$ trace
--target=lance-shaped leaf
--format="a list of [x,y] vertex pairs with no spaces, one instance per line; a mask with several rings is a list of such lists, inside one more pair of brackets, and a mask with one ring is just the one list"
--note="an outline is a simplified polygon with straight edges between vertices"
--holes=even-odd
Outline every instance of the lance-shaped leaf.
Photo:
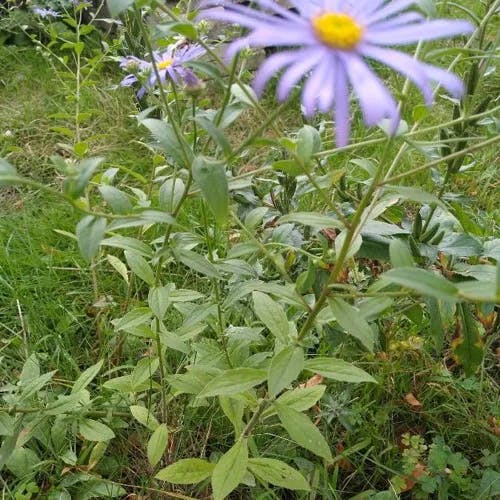
[[304,363],[304,351],[299,347],[293,347],[291,346],[284,349],[274,356],[269,369],[268,382],[269,391],[272,395],[276,395],[296,379],[302,370]]
[[162,120],[149,118],[141,121],[141,124],[147,127],[156,140],[158,145],[162,151],[169,155],[180,165],[187,167],[186,160],[192,163],[193,157],[193,153],[188,143],[181,135],[177,135],[172,125]]
[[363,370],[345,361],[338,359],[326,357],[315,357],[317,358],[306,360],[304,368],[306,369],[330,379],[353,383],[358,383],[369,382],[376,383],[376,381],[373,377]]
[[265,458],[250,458],[248,462],[248,468],[259,480],[276,486],[292,490],[300,490],[309,491],[310,487],[307,481],[299,472],[280,460]]
[[226,173],[225,163],[217,160],[201,156],[194,160],[192,168],[193,178],[199,187],[206,202],[209,208],[213,214],[218,224],[223,225],[227,222],[229,203],[229,191]]
[[424,269],[405,267],[400,267],[389,271],[384,274],[382,279],[410,289],[420,294],[445,300],[456,300],[459,292],[456,286],[444,278]]
[[227,370],[210,381],[203,389],[197,397],[207,397],[236,394],[243,392],[261,383],[267,378],[267,374],[266,370],[247,368],[235,368],[237,369]]
[[330,449],[324,437],[315,425],[306,415],[279,403],[274,403],[278,416],[283,426],[291,438],[291,439],[304,448],[325,459],[330,462],[332,458]]
[[330,308],[339,324],[343,328],[352,336],[356,338],[372,353],[374,346],[374,337],[373,332],[370,326],[357,309],[341,299],[333,298],[329,300]]
[[256,291],[252,294],[254,305],[254,309],[257,316],[269,330],[281,343],[285,345],[288,343],[289,333],[289,326],[287,317],[281,306],[269,296],[261,292]]
[[92,216],[89,215],[84,217],[78,224],[76,228],[76,235],[78,239],[78,246],[81,254],[87,262],[90,262],[97,253],[101,242],[104,237],[107,223],[105,219]]
[[248,458],[248,449],[246,439],[239,439],[229,451],[224,454],[214,468],[212,475],[212,484],[214,500],[222,500],[228,496],[240,483],[243,479],[247,470]]
[[465,374],[469,377],[473,376],[482,362],[484,354],[483,343],[476,323],[469,304],[458,304],[459,320],[459,337],[453,341],[452,346],[456,360],[464,367]]
[[153,466],[156,466],[162,457],[165,452],[168,442],[168,438],[169,434],[167,426],[164,424],[160,424],[155,430],[149,440],[147,446],[147,454],[149,463]]
[[180,460],[159,471],[155,477],[160,480],[169,482],[175,484],[195,484],[202,481],[207,478],[210,477],[216,465],[205,460],[197,458]]

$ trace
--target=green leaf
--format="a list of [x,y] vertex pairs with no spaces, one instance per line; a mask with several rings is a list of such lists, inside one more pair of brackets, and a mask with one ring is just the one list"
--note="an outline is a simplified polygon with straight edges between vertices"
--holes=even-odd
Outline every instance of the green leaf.
[[263,370],[248,368],[235,368],[237,369],[227,370],[217,376],[208,383],[198,395],[199,398],[204,397],[211,397],[215,396],[237,394],[245,391],[263,382],[267,377],[267,372]]
[[22,478],[26,476],[28,472],[32,472],[37,470],[41,463],[41,461],[37,454],[32,450],[28,448],[16,448],[10,456],[6,463],[6,467],[16,478]]
[[188,267],[199,273],[211,278],[219,278],[220,276],[218,270],[209,260],[193,251],[183,249],[183,250],[174,251],[174,254],[177,260],[178,260]]
[[415,265],[413,257],[409,248],[405,243],[398,239],[393,239],[390,244],[389,249],[390,258],[392,266],[396,268],[403,267],[411,267]]
[[175,289],[170,292],[170,300],[174,303],[187,302],[191,302],[196,301],[205,297],[202,293],[194,290],[184,289]]
[[83,480],[79,480],[78,486],[75,486],[72,490],[72,498],[79,500],[86,500],[94,498],[118,498],[116,497],[124,498],[128,493],[119,485],[107,480],[92,478],[95,476],[83,476]]
[[127,263],[134,274],[139,278],[151,286],[155,284],[155,275],[153,270],[147,261],[143,257],[136,253],[131,251],[125,251],[124,253]]
[[500,473],[494,470],[490,469],[486,469],[483,473],[480,484],[480,489],[476,494],[478,499],[483,499],[485,500],[498,497],[500,494]]
[[19,381],[24,384],[40,376],[40,364],[36,354],[32,353],[26,360],[23,365],[21,373],[19,377]]
[[[345,259],[349,259],[355,256],[361,248],[363,243],[363,238],[361,234],[358,234],[354,239],[350,241],[348,250],[346,254]],[[337,236],[334,243],[335,247],[335,251],[337,255],[339,255],[345,243],[348,234],[348,230],[342,230]]]
[[248,462],[248,469],[262,482],[271,484],[275,486],[292,490],[299,490],[310,491],[310,486],[302,474],[285,463],[279,460],[264,458],[250,458]]
[[493,304],[500,303],[500,293],[495,282],[493,281],[465,281],[457,285],[459,295],[469,301],[478,302],[483,302]]
[[134,4],[134,0],[107,0],[107,5],[111,16],[115,18],[117,17],[124,11]]
[[170,178],[165,181],[160,188],[159,193],[159,203],[162,210],[169,212],[173,212],[182,198],[185,188],[184,182],[179,178]]
[[318,131],[313,127],[309,125],[305,125],[300,130],[297,136],[296,149],[297,155],[306,165],[310,163],[314,154],[318,152],[321,148],[321,137]]
[[390,192],[394,192],[401,196],[401,197],[405,199],[423,204],[432,204],[437,205],[446,210],[447,210],[446,206],[439,198],[432,194],[417,188],[405,186],[394,186],[386,185],[384,189]]
[[132,392],[131,377],[130,375],[126,375],[111,379],[107,381],[103,384],[103,387],[110,390],[115,390],[124,394],[128,394],[128,393]]
[[[277,400],[278,403],[300,412],[308,410],[318,402],[324,394],[326,387],[325,385],[317,385],[312,387],[295,388],[282,394]],[[272,406],[263,411],[263,418],[266,418],[276,413],[276,407]]]
[[117,235],[109,238],[104,239],[101,243],[102,246],[106,246],[128,250],[133,251],[145,257],[149,257],[152,256],[152,249],[148,245],[141,241],[135,238],[121,236]]
[[273,162],[272,167],[275,171],[276,170],[284,172],[290,176],[295,177],[304,174],[304,170],[302,166],[295,160],[285,159],[287,160],[280,160]]
[[318,429],[306,415],[279,403],[274,403],[278,416],[283,426],[291,438],[291,439],[304,448],[325,459],[330,462],[332,458],[330,449],[325,439]]
[[483,254],[484,250],[483,246],[480,241],[468,234],[457,234],[451,233],[446,235],[438,245],[438,249],[445,254],[461,258],[466,257],[479,256]]
[[79,432],[86,440],[91,441],[108,441],[114,438],[115,436],[114,432],[110,428],[104,424],[98,421],[91,419],[81,419],[79,426]]
[[183,459],[178,461],[159,471],[155,478],[162,481],[166,481],[175,484],[195,484],[200,482],[211,476],[216,465],[205,460],[197,458],[192,458],[190,459]]
[[477,324],[471,311],[471,306],[468,304],[460,304],[456,307],[458,308],[460,327],[460,336],[452,342],[453,351],[457,362],[463,366],[467,377],[473,376],[481,364],[484,356],[483,342],[481,338]]
[[420,294],[445,300],[456,300],[458,295],[458,288],[450,282],[443,278],[429,271],[417,268],[400,267],[402,268],[393,269],[387,272],[383,275],[383,279],[392,283],[395,283],[403,287],[411,289]]
[[129,198],[124,192],[120,190],[113,186],[107,185],[99,186],[99,190],[103,198],[109,205],[114,213],[121,214],[125,214],[131,212],[133,208]]
[[105,219],[88,215],[84,217],[77,225],[76,230],[76,235],[78,239],[78,246],[81,254],[87,262],[91,262],[98,252],[101,242],[104,237],[107,223]]
[[50,403],[45,407],[44,411],[44,415],[60,415],[65,413],[68,414],[73,413],[77,409],[81,407],[82,392],[77,392],[69,395],[62,395],[58,396],[56,400]]
[[228,183],[226,173],[225,163],[211,158],[200,156],[194,160],[192,168],[193,177],[195,181],[200,188],[204,199],[219,225],[224,225],[227,221],[229,206],[229,194]]
[[156,25],[156,29],[162,32],[165,36],[170,35],[174,33],[180,34],[187,38],[191,40],[197,39],[197,35],[196,28],[190,23],[173,21]]
[[170,293],[172,289],[172,286],[166,286],[162,287],[154,287],[150,289],[148,296],[148,303],[150,308],[158,319],[162,321],[170,305]]
[[113,255],[109,254],[107,256],[106,254],[106,259],[115,270],[117,271],[127,284],[129,283],[128,272],[126,265],[118,258]]
[[333,216],[310,212],[297,212],[295,213],[288,214],[280,218],[278,222],[279,224],[290,223],[297,223],[320,229],[329,228],[336,228],[340,229],[344,227],[343,223]]
[[258,98],[253,89],[248,84],[242,84],[236,83],[231,85],[231,94],[239,101],[245,104],[250,107],[254,107],[256,102],[258,102]]
[[328,299],[330,308],[340,326],[346,330],[348,334],[356,338],[371,352],[373,352],[374,344],[374,335],[370,326],[357,309],[341,299],[336,298]]
[[219,403],[221,408],[226,416],[230,421],[232,423],[235,430],[235,436],[239,436],[243,429],[243,418],[245,406],[246,406],[244,401],[232,397],[224,396],[219,396]]
[[63,184],[64,192],[73,199],[76,199],[82,196],[87,186],[95,171],[105,159],[98,157],[94,158],[88,158],[79,162],[76,176],[70,176],[66,178]]
[[41,375],[35,378],[29,380],[25,382],[20,382],[19,386],[21,387],[21,398],[26,399],[30,398],[47,384],[48,384],[56,372],[57,371],[53,371]]
[[88,368],[83,372],[81,374],[75,382],[71,391],[72,395],[79,392],[88,386],[97,375],[103,366],[104,360],[100,360],[99,362],[95,364]]
[[14,433],[14,418],[12,417],[8,414],[4,412],[0,412],[0,436],[12,436]]
[[443,325],[443,318],[442,318],[440,301],[432,297],[428,297],[426,301],[427,305],[427,310],[429,315],[430,329],[430,333],[434,343],[435,348],[438,353],[442,351],[445,335],[445,331]]
[[157,429],[160,424],[152,413],[146,408],[142,406],[137,405],[133,405],[129,407],[131,413],[136,420],[144,426],[153,431]]
[[138,212],[137,216],[125,216],[119,219],[114,220],[109,224],[108,231],[115,231],[119,229],[138,227],[148,227],[155,224],[164,224],[173,225],[177,221],[170,215],[168,213],[157,210],[145,210],[141,212]]
[[146,307],[139,307],[133,309],[127,313],[121,318],[112,321],[117,331],[130,329],[139,325],[145,324],[149,322],[151,318],[152,314],[151,310]]
[[166,424],[160,424],[155,430],[152,435],[148,442],[147,447],[147,455],[149,463],[153,466],[156,466],[161,459],[166,449],[168,442],[169,433]]
[[18,419],[16,423],[15,427],[12,433],[4,439],[3,438],[2,443],[0,446],[0,471],[1,471],[12,454],[15,450],[17,441],[21,431],[21,426],[22,420]]
[[315,357],[317,358],[307,360],[305,363],[304,368],[327,378],[345,382],[356,383],[361,383],[366,382],[377,383],[373,377],[363,370],[345,361],[338,359],[326,357]]
[[153,358],[143,358],[139,360],[131,375],[131,383],[132,389],[137,391],[146,383],[150,383],[155,373],[159,366],[159,360],[157,356]]
[[222,500],[228,496],[240,483],[244,477],[247,469],[248,459],[248,451],[246,439],[240,439],[230,450],[223,455],[216,465],[212,473],[212,484],[214,500]]
[[216,143],[220,146],[226,157],[230,157],[232,153],[232,149],[231,144],[221,128],[216,126],[211,120],[204,116],[197,116],[195,119],[198,124],[205,130],[206,130]]
[[254,291],[252,294],[254,305],[254,310],[257,316],[269,330],[283,345],[287,345],[289,340],[289,326],[287,317],[281,306],[268,295],[258,291]]
[[193,162],[193,154],[190,146],[182,136],[177,136],[172,125],[162,120],[149,118],[141,121],[141,124],[147,127],[158,143],[158,145],[165,153],[173,158],[175,162],[186,168],[190,166],[190,165],[186,164],[186,156],[190,164]]
[[295,348],[291,346],[285,348],[272,358],[271,364],[269,369],[268,382],[268,388],[270,393],[275,396],[290,384],[295,381],[302,370],[304,363],[304,351],[299,347]]
[[88,463],[89,470],[94,469],[104,456],[104,455],[108,447],[108,442],[99,442],[93,447],[89,458]]

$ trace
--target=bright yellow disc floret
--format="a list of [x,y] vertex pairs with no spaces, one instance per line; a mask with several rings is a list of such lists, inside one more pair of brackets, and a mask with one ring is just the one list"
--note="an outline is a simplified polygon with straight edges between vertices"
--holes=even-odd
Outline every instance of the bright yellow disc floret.
[[363,35],[363,28],[353,18],[346,14],[342,13],[334,13],[329,12],[319,15],[312,19],[312,22],[315,33],[319,40],[333,48],[344,50],[351,50],[359,43]]
[[169,58],[164,61],[160,62],[157,66],[159,70],[161,70],[168,69],[173,63],[173,59]]

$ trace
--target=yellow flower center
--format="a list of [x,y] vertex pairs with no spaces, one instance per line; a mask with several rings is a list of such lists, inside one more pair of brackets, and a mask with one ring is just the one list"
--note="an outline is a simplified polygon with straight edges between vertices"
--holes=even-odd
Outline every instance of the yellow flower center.
[[315,33],[319,40],[333,48],[345,50],[351,50],[359,43],[363,35],[363,27],[358,24],[353,18],[346,14],[342,13],[336,13],[328,12],[312,18],[312,22]]
[[173,59],[169,58],[164,61],[160,62],[157,66],[159,70],[161,70],[168,69],[173,63]]

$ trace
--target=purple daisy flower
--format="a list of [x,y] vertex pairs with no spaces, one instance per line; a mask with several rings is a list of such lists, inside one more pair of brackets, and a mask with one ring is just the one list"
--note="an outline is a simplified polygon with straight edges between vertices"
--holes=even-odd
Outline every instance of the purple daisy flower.
[[[185,66],[186,63],[199,57],[204,54],[205,49],[198,45],[179,46],[174,45],[161,52],[154,52],[154,58],[158,70],[160,84],[165,84],[168,78],[177,83],[185,78],[192,71]],[[158,83],[158,79],[151,62],[145,61],[133,56],[129,56],[122,59],[120,63],[120,67],[131,72],[120,83],[121,86],[130,86],[142,79],[141,77],[147,78],[147,83],[141,88],[137,94],[139,98],[143,97],[148,89],[152,87]]]
[[316,111],[327,112],[333,109],[335,116],[337,146],[348,144],[350,131],[349,92],[351,86],[359,102],[367,125],[372,126],[381,122],[384,118],[389,119],[395,132],[400,120],[397,103],[387,88],[365,60],[366,58],[378,61],[409,78],[421,91],[427,104],[431,104],[433,96],[432,82],[440,84],[454,96],[459,97],[465,88],[458,77],[440,68],[421,62],[402,52],[388,47],[394,45],[405,45],[468,33],[474,29],[470,22],[459,20],[427,20],[417,13],[406,10],[415,0],[309,0],[290,0],[299,13],[292,12],[283,7],[275,0],[253,0],[261,9],[239,5],[227,0],[207,0],[204,5],[209,9],[201,11],[200,18],[239,24],[249,30],[246,35],[230,44],[227,54],[229,58],[245,47],[263,47],[271,45],[286,49],[267,58],[257,72],[254,83],[257,93],[261,94],[268,81],[279,72],[283,71],[277,89],[278,99],[285,100],[298,82],[306,76],[302,94],[302,102],[305,114],[311,117]]
[[42,18],[52,17],[56,18],[61,17],[61,14],[54,10],[50,8],[34,7],[33,6],[32,12]]
[[139,75],[143,74],[151,70],[151,63],[140,59],[134,56],[126,56],[128,57],[121,58],[119,66],[122,69],[129,72],[125,77],[120,83],[121,86],[126,87],[131,86],[139,81]]

